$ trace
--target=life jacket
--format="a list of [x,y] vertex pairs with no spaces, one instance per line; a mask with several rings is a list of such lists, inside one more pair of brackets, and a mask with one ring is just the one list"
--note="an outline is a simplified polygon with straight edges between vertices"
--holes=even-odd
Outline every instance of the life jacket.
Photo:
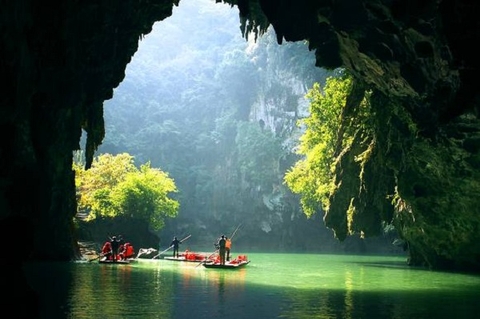
[[105,242],[102,248],[102,254],[104,254],[111,253],[112,247],[111,248],[111,243],[109,242]]
[[228,249],[232,248],[231,247],[231,240],[229,239],[227,239],[225,244],[225,248]]
[[133,256],[135,253],[133,246],[131,244],[127,243],[126,245],[125,243],[125,258],[129,258]]

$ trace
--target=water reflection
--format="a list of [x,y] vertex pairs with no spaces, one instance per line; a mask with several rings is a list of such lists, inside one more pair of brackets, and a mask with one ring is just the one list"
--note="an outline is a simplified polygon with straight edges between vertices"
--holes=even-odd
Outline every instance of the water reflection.
[[31,286],[41,294],[42,318],[160,318],[165,319],[200,318],[301,318],[416,318],[437,317],[472,318],[480,309],[480,276],[438,273],[427,271],[419,271],[396,265],[394,258],[382,257],[387,262],[382,267],[382,259],[372,258],[363,260],[357,256],[348,257],[309,255],[263,255],[250,257],[254,261],[245,268],[236,270],[219,270],[196,267],[195,262],[190,264],[164,261],[146,262],[122,266],[116,265],[57,263],[32,265],[29,270]]
[[352,271],[348,270],[347,270],[345,274],[345,309],[346,317],[344,318],[352,318],[352,313],[354,309],[353,294],[353,281],[354,283]]

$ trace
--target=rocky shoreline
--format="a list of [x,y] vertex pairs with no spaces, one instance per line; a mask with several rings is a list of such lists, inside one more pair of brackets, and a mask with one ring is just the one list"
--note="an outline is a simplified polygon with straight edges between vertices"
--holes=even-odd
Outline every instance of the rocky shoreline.
[[91,242],[85,242],[79,241],[78,244],[82,258],[83,259],[88,261],[93,260],[99,258],[99,253],[98,253],[100,250],[97,243]]

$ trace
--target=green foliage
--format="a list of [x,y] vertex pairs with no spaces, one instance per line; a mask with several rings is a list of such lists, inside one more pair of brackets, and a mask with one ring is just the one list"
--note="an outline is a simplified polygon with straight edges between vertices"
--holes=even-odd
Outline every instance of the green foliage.
[[103,154],[95,158],[90,169],[86,170],[78,164],[74,164],[74,169],[76,173],[76,182],[78,198],[78,210],[87,214],[86,220],[90,221],[99,217],[108,218],[123,217],[146,220],[154,230],[162,229],[166,217],[176,217],[179,206],[178,202],[168,197],[170,193],[177,191],[174,181],[163,171],[150,167],[150,163],[144,164],[138,170],[135,166],[133,156],[125,153],[117,155]]
[[224,83],[227,85],[222,85],[219,89],[218,95],[224,103],[235,107],[236,111],[236,118],[243,120],[248,120],[251,105],[254,101],[256,96],[250,92],[255,92],[258,87],[259,75],[254,63],[247,54],[246,50],[237,49],[230,52],[225,53],[221,62],[216,69],[215,79],[217,83]]
[[110,194],[111,190],[122,181],[127,173],[136,170],[133,158],[130,154],[123,153],[116,156],[109,154],[105,154],[94,158],[91,168],[87,170],[75,163],[73,167],[76,173],[76,182],[78,202],[78,207],[80,212],[87,212],[88,216],[87,220],[94,220],[97,216],[110,217],[114,217],[118,214],[114,203],[111,201]]
[[319,84],[315,83],[313,87],[306,95],[310,100],[310,116],[299,121],[299,125],[305,127],[305,131],[301,138],[298,153],[305,157],[296,163],[285,175],[285,181],[288,187],[295,193],[301,194],[301,204],[306,216],[312,216],[318,209],[319,203],[324,210],[329,209],[329,197],[335,189],[334,179],[335,147],[337,143],[337,134],[340,129],[342,110],[345,104],[348,91],[351,87],[351,79],[342,77],[338,78],[328,77],[323,93]]
[[272,183],[277,182],[277,178],[280,173],[278,167],[279,159],[282,153],[281,145],[279,141],[270,130],[262,129],[257,123],[241,122],[238,126],[238,130],[236,140],[238,155],[237,161],[243,180],[252,185],[262,185],[264,190],[271,188]]
[[[305,128],[305,132],[301,137],[298,153],[305,157],[298,162],[286,173],[284,181],[293,192],[301,194],[301,205],[306,215],[311,216],[319,210],[319,205],[325,211],[329,210],[332,197],[342,184],[342,175],[346,167],[342,167],[342,158],[353,155],[360,172],[359,180],[363,181],[364,168],[373,152],[374,144],[373,125],[370,120],[371,110],[368,97],[362,89],[355,90],[359,105],[349,106],[347,100],[353,89],[353,80],[346,74],[340,74],[336,77],[328,77],[323,92],[318,84],[314,84],[313,88],[306,95],[310,100],[310,115],[306,118],[299,121],[299,125]],[[356,210],[354,201],[350,200],[347,219],[350,228],[353,223],[353,216]],[[348,155],[351,151],[355,154]],[[362,185],[358,185],[359,190]]]

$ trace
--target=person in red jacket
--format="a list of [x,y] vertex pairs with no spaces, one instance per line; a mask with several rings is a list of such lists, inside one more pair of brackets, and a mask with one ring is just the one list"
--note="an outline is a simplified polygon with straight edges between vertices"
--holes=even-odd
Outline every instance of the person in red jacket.
[[226,241],[225,243],[226,257],[226,261],[230,261],[231,244],[231,239],[230,239],[227,237],[225,237]]
[[102,248],[101,252],[101,256],[103,256],[108,260],[112,259],[112,248],[111,243],[112,242],[108,241],[106,242],[105,242]]
[[134,258],[135,252],[133,246],[131,245],[132,244],[128,242],[124,244],[123,249],[123,250],[120,255],[122,256],[120,257],[124,260],[131,258]]

